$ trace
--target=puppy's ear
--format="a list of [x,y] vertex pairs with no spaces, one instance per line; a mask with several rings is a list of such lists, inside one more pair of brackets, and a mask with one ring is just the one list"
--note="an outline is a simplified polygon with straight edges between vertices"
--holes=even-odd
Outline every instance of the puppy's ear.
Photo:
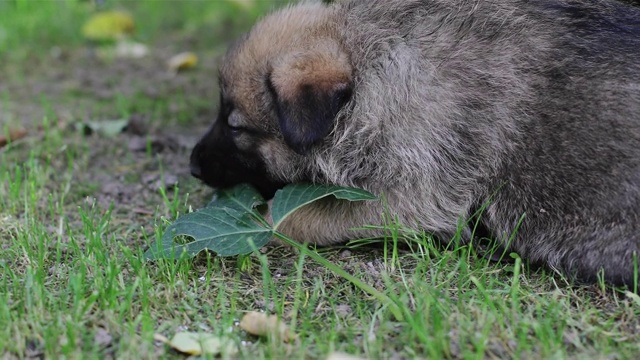
[[275,64],[271,73],[268,85],[275,99],[277,112],[281,132],[288,146],[298,153],[303,154],[307,153],[311,147],[329,134],[333,127],[335,118],[342,107],[351,97],[352,87],[352,70],[348,57],[339,47],[337,43],[331,42],[326,42],[306,51],[296,53],[286,56]]

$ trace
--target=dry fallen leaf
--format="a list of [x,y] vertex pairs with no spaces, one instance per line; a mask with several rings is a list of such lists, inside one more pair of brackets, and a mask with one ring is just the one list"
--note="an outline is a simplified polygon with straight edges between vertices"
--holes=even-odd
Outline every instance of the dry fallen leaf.
[[20,129],[9,129],[8,132],[7,136],[0,134],[0,148],[6,145],[11,141],[14,141],[23,138],[27,135],[27,131],[24,129],[18,128]]
[[636,306],[640,306],[640,296],[635,293],[628,291],[626,291],[625,294],[633,303],[635,303]]
[[197,65],[198,59],[197,55],[191,52],[184,52],[173,56],[168,60],[167,65],[170,71],[175,73],[179,71],[189,69],[194,67]]
[[156,334],[158,333],[154,334],[154,339],[155,341],[159,341],[163,343],[167,343],[167,344],[171,341],[168,338],[161,334]]
[[334,352],[330,354],[329,354],[326,360],[364,360],[366,359],[360,357],[344,353],[338,352]]
[[106,11],[104,12],[98,13],[91,17],[82,27],[82,35],[89,40],[98,41],[115,40],[120,39],[132,33],[133,33],[135,26],[133,18],[128,13],[121,11]]
[[114,137],[124,131],[128,124],[128,119],[116,119],[112,120],[107,120],[87,121],[83,123],[77,125],[88,134],[95,132],[107,137]]
[[238,353],[238,347],[229,339],[223,338],[207,333],[184,332],[180,332],[175,334],[173,338],[168,343],[169,346],[182,353],[193,355],[200,355],[204,354],[215,355],[221,354],[234,355]]
[[276,315],[272,315],[270,316],[264,313],[253,311],[244,315],[240,323],[240,327],[245,331],[253,335],[262,336],[274,336],[287,342],[295,339],[295,335],[290,332],[286,324],[280,321]]
[[148,53],[148,47],[144,44],[132,41],[126,40],[119,40],[114,50],[114,55],[119,58],[133,58],[135,59],[145,57]]

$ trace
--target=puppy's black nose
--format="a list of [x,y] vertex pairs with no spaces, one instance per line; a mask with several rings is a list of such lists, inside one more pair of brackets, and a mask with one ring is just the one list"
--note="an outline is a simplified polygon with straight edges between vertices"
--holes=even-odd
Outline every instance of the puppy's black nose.
[[199,143],[197,144],[196,144],[191,153],[190,158],[190,169],[191,175],[195,177],[196,178],[201,179],[202,173],[202,169],[200,163],[201,163],[200,159],[201,149],[202,145]]
[[192,162],[190,164],[190,171],[192,176],[199,179],[201,178],[201,168],[199,164]]

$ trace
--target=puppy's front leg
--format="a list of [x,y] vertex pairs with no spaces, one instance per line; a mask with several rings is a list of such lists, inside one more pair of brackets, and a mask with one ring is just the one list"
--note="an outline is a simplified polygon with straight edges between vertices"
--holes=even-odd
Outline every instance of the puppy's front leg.
[[[359,229],[366,225],[379,225],[383,223],[382,208],[380,201],[361,201],[355,202],[337,199],[333,197],[326,197],[305,206],[291,214],[277,227],[277,231],[296,241],[303,243],[311,243],[322,246],[341,243],[358,238],[383,236],[382,231]],[[268,222],[272,222],[270,211],[272,203],[270,199],[269,206]]]

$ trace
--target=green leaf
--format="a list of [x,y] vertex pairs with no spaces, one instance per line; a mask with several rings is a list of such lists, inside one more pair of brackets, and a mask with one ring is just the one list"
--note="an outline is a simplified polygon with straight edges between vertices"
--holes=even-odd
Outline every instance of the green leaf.
[[221,354],[228,355],[234,355],[238,353],[238,349],[231,339],[226,338],[207,333],[187,332],[180,332],[175,334],[168,344],[173,348],[182,353],[196,356],[205,354],[212,355],[217,355]]
[[234,209],[234,210],[246,212],[253,212],[255,207],[266,203],[260,194],[252,187],[246,184],[241,184],[233,188],[220,191],[217,197],[208,204],[207,207],[226,208]]
[[[214,251],[218,256],[231,256],[250,253],[268,243],[274,233],[274,227],[270,227],[255,208],[266,203],[255,189],[248,185],[240,185],[230,189],[221,191],[216,199],[210,202],[205,208],[183,215],[167,228],[161,240],[144,253],[146,259],[168,258],[173,259],[186,255],[192,257],[204,250]],[[287,216],[297,209],[321,198],[331,195],[339,199],[353,201],[377,199],[375,196],[363,190],[333,186],[298,184],[287,186],[277,192],[273,200],[272,211],[274,223],[278,224]],[[176,241],[179,236],[191,238],[186,242]]]
[[277,191],[274,197],[271,210],[274,228],[277,228],[284,219],[293,212],[303,206],[325,197],[332,195],[338,199],[352,201],[375,200],[376,196],[362,189],[350,188],[328,185],[293,184],[287,186],[282,189]]
[[[210,250],[221,256],[230,256],[249,253],[264,246],[272,236],[272,230],[259,223],[254,208],[259,205],[264,203],[264,199],[252,188],[248,186],[242,185],[228,191],[224,191],[205,208],[183,215],[167,228],[160,242],[156,246],[152,246],[145,254],[145,258],[149,259],[166,258],[178,258],[185,253],[191,257],[204,250]],[[193,240],[186,243],[177,243],[174,238],[178,236],[186,236]]]

